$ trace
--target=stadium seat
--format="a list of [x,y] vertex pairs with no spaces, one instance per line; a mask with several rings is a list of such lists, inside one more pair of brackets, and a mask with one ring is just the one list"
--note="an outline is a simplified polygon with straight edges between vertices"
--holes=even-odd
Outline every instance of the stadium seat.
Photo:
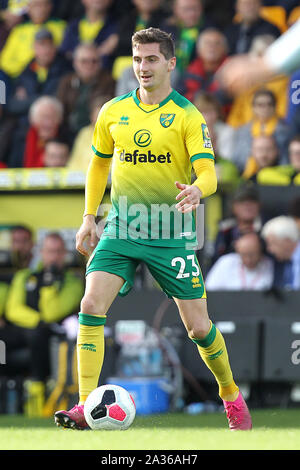
[[287,26],[289,27],[295,23],[300,17],[300,6],[296,7],[295,7],[290,13],[287,20]]
[[[260,14],[262,18],[271,23],[275,25],[282,33],[286,31],[287,29],[287,25],[286,12],[284,8],[280,6],[263,6],[265,7],[261,7]],[[240,18],[238,14],[237,13],[234,17],[234,21],[235,23],[239,23],[240,22]]]
[[265,6],[261,8],[261,17],[278,27],[281,32],[282,33],[286,31],[287,29],[287,25],[286,12],[284,8],[280,6]]

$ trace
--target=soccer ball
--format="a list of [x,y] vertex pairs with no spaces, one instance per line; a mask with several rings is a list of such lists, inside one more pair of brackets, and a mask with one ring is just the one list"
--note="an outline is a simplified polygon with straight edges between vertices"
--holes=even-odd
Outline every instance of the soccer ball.
[[92,430],[126,430],[133,422],[135,417],[136,411],[134,400],[127,390],[117,385],[103,385],[92,391],[87,398],[84,405],[84,414],[87,423]]

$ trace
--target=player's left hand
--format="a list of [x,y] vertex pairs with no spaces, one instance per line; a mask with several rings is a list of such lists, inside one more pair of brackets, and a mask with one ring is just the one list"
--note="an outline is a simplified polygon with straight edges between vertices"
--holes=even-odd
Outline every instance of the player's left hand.
[[175,184],[178,189],[182,191],[176,196],[176,200],[182,200],[177,203],[175,207],[176,207],[179,212],[186,213],[190,212],[195,209],[199,206],[202,194],[200,190],[197,186],[193,185],[189,185],[180,183],[176,180]]

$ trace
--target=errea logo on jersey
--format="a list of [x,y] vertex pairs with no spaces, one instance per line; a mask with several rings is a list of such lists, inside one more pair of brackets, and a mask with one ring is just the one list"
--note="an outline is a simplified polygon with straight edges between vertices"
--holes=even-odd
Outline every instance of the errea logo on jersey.
[[129,125],[129,117],[124,115],[120,117],[119,125]]

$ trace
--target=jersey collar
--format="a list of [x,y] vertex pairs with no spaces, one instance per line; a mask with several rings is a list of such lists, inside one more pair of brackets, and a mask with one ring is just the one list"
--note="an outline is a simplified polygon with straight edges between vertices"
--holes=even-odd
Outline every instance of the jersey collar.
[[173,97],[176,92],[175,90],[172,90],[170,94],[161,102],[157,104],[151,105],[145,104],[140,101],[137,93],[139,88],[136,88],[133,92],[133,97],[134,101],[139,108],[143,111],[147,113],[153,112],[154,111],[160,108],[166,104]]

